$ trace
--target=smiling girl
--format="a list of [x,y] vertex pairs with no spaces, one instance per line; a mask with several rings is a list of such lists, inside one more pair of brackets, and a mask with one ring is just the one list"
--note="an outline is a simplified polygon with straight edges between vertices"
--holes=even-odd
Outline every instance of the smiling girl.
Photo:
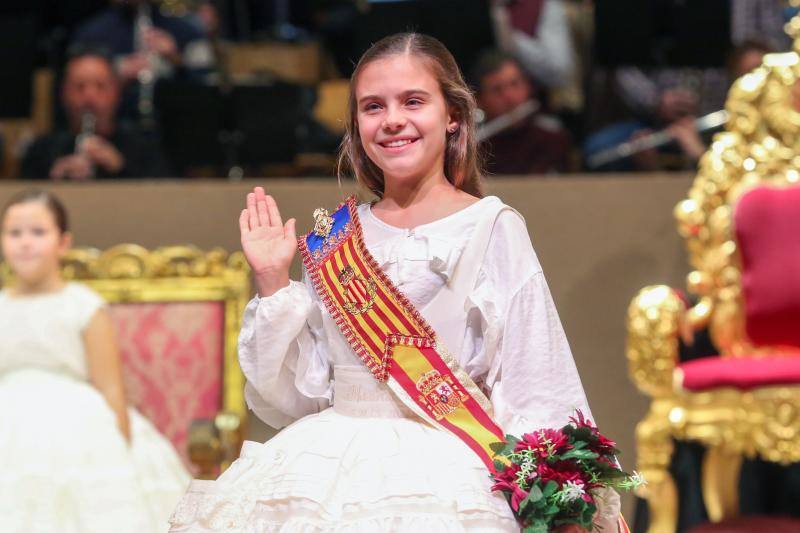
[[[362,57],[351,80],[350,117],[340,160],[378,200],[361,206],[351,199],[334,211],[316,210],[314,231],[297,241],[294,218],[284,223],[274,199],[256,186],[239,218],[243,248],[254,273],[258,295],[248,304],[239,341],[239,360],[247,379],[245,392],[250,408],[269,425],[286,428],[266,444],[246,443],[240,458],[216,482],[195,482],[173,516],[173,531],[508,532],[520,530],[503,496],[490,490],[488,445],[504,435],[564,425],[576,407],[588,412],[585,396],[559,319],[521,216],[494,197],[482,197],[475,145],[474,101],[450,53],[434,38],[412,33],[390,36],[373,45]],[[610,493],[596,523],[607,531],[617,531],[618,499]],[[299,247],[305,269],[303,283],[289,279],[289,266]]]
[[3,464],[0,479],[0,531],[7,533],[93,532],[100,531],[143,533],[163,531],[173,506],[189,482],[189,476],[172,447],[143,416],[126,405],[120,361],[108,313],[101,298],[83,285],[65,282],[60,275],[60,260],[72,244],[65,208],[54,196],[44,192],[23,192],[11,200],[1,214],[3,256],[14,277],[13,285],[0,291],[0,455]]

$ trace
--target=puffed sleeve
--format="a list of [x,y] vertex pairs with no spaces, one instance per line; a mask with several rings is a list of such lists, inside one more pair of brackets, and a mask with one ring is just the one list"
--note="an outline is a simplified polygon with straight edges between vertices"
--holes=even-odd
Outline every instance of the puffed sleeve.
[[[502,262],[487,268],[486,279],[473,296],[480,304],[484,318],[482,327],[484,343],[482,348],[489,368],[485,375],[485,388],[489,391],[495,419],[506,433],[518,435],[542,428],[559,428],[564,426],[577,409],[593,419],[569,345],[549,289],[523,222],[509,218],[499,226],[498,234],[492,236],[489,251]],[[616,491],[604,488],[598,496],[598,512],[594,520],[601,532],[617,533],[620,501]],[[516,276],[517,282],[507,282]]]
[[276,428],[281,428],[306,415],[318,412],[330,404],[332,389],[329,363],[326,350],[321,311],[310,287],[303,283],[292,281],[290,285],[267,297],[254,297],[246,307],[239,337],[239,362],[246,378],[245,397],[248,405],[261,420]]
[[577,369],[543,273],[539,271],[533,274],[511,298],[505,318],[501,336],[489,375],[493,380],[487,384],[491,391],[491,399],[497,420],[507,433],[518,434],[540,428],[559,428],[566,424],[576,408],[590,416],[590,412]]

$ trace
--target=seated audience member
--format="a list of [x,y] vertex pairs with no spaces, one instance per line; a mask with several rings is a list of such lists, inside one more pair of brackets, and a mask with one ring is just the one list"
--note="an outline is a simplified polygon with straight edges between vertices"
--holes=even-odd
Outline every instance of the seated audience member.
[[109,51],[124,89],[121,113],[125,118],[136,119],[142,115],[139,106],[140,88],[142,81],[178,77],[200,82],[212,71],[214,56],[211,46],[201,26],[183,18],[164,15],[154,0],[113,0],[113,4],[90,19],[76,29],[72,39],[73,44],[103,48]]
[[74,54],[67,62],[61,92],[62,102],[70,129],[55,131],[34,141],[25,154],[22,165],[22,176],[26,178],[64,180],[85,180],[96,178],[160,177],[166,174],[166,166],[159,147],[150,136],[130,125],[119,124],[115,118],[120,99],[120,84],[109,59],[100,52],[85,50]]
[[[707,87],[713,85],[698,82],[681,86],[677,84],[681,77],[673,74],[678,71],[665,69],[657,72],[648,77],[637,68],[618,69],[616,79],[625,101],[652,102],[650,106],[629,104],[632,119],[611,124],[588,137],[583,150],[588,155],[649,134],[655,130],[664,129],[673,137],[674,143],[663,148],[661,152],[671,153],[679,158],[685,168],[693,168],[707,149],[705,138],[696,130],[695,121],[697,117],[723,108],[728,88],[738,78],[760,65],[764,55],[771,51],[768,45],[756,40],[748,40],[736,46],[730,52],[726,70],[719,76],[716,69],[699,70],[694,74],[708,77],[713,74],[723,80],[716,90],[703,93],[686,89],[692,85]],[[662,170],[663,166],[658,150],[652,149],[635,154],[627,159],[622,159],[605,166],[602,170],[639,170],[643,171]]]
[[[486,168],[492,174],[520,174],[562,172],[567,170],[571,146],[570,136],[563,128],[556,117],[545,114],[539,109],[482,142],[482,148],[486,156]],[[484,113],[486,123],[503,116],[530,100],[536,102],[532,82],[525,76],[516,58],[504,52],[490,51],[481,55],[473,71],[473,78],[477,93],[478,105]]]

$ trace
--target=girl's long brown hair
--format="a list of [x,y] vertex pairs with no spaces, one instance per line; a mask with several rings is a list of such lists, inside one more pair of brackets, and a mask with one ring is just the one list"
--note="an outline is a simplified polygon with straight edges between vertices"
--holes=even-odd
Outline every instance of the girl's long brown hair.
[[384,38],[374,44],[362,55],[351,77],[348,104],[349,108],[345,134],[340,149],[337,172],[340,178],[345,170],[350,170],[359,185],[363,186],[381,198],[384,192],[384,178],[382,170],[369,158],[362,145],[358,128],[355,89],[359,75],[368,64],[377,60],[400,54],[410,54],[426,62],[437,80],[451,116],[459,125],[455,132],[447,134],[444,163],[444,175],[455,187],[478,197],[482,197],[481,166],[477,150],[476,129],[474,114],[476,107],[474,96],[468,87],[452,55],[440,41],[427,35],[415,33],[399,33]]

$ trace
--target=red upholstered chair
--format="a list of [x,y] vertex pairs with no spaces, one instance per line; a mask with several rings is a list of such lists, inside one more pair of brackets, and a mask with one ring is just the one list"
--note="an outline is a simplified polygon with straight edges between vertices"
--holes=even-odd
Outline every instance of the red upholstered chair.
[[224,354],[224,307],[221,301],[194,302],[113,303],[109,310],[115,326],[124,367],[124,378],[130,403],[135,406],[153,422],[164,435],[168,437],[189,465],[188,442],[190,424],[196,419],[213,419],[220,409]]
[[64,262],[65,277],[83,282],[101,294],[110,305],[109,311],[115,327],[122,358],[125,383],[130,402],[152,421],[162,433],[169,438],[185,461],[198,477],[214,477],[238,455],[247,414],[243,396],[243,379],[236,356],[237,339],[243,310],[250,295],[249,272],[241,253],[228,256],[224,251],[215,250],[206,253],[189,246],[165,247],[150,251],[136,245],[124,244],[103,251],[88,249],[73,249]]
[[[680,234],[685,238],[692,270],[686,288],[699,299],[692,307],[668,286],[653,286],[642,289],[629,306],[627,354],[632,381],[652,399],[648,414],[637,427],[638,468],[649,482],[639,493],[648,500],[651,533],[675,533],[677,525],[677,494],[668,470],[675,440],[698,441],[707,447],[702,473],[703,497],[710,520],[718,524],[738,515],[738,481],[742,457],[756,457],[782,464],[800,461],[800,183],[800,115],[795,108],[800,66],[800,57],[793,53],[767,55],[762,66],[736,82],[728,96],[726,131],[716,135],[700,166],[689,196],[675,208]],[[679,338],[691,339],[693,331],[707,327],[719,355],[687,362],[678,360]]]

